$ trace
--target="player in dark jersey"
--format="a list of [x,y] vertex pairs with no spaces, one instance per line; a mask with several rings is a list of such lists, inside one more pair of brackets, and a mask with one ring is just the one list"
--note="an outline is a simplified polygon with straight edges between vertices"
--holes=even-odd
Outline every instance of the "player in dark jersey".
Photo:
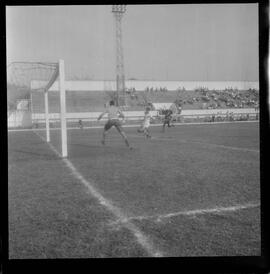
[[162,128],[162,132],[165,132],[165,126],[167,125],[169,127],[173,126],[171,124],[172,119],[172,115],[173,113],[171,109],[167,109],[166,111],[165,109],[165,115]]
[[103,133],[102,144],[105,145],[105,139],[108,132],[110,128],[114,126],[123,138],[128,148],[132,149],[132,148],[129,143],[126,135],[124,131],[123,130],[121,121],[119,119],[120,116],[123,120],[124,119],[124,115],[120,109],[114,105],[114,101],[112,100],[109,105],[104,112],[102,112],[98,118],[98,122],[106,113],[108,116],[108,120],[105,125],[104,128]]
[[83,129],[83,124],[81,118],[78,122],[80,130],[81,129]]

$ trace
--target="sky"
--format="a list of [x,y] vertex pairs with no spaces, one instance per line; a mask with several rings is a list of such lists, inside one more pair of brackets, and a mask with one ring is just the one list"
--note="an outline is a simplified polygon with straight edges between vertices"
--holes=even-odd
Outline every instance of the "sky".
[[[122,20],[122,27],[125,74],[126,79],[135,78],[140,80],[181,81],[259,81],[258,34],[258,4],[251,4],[184,4],[162,5],[128,5]],[[7,63],[18,61],[30,61],[55,62],[62,58],[65,62],[66,79],[79,78],[86,78],[96,80],[108,80],[115,79],[116,68],[116,57],[115,24],[110,5],[71,6],[6,6],[6,27]]]

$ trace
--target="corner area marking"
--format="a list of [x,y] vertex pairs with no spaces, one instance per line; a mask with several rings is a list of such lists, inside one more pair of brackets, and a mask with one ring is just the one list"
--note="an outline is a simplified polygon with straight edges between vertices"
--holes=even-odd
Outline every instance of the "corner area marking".
[[[245,209],[254,208],[260,207],[260,203],[248,203],[246,204],[227,207],[218,207],[206,209],[189,210],[185,211],[174,212],[166,214],[155,215],[143,216],[145,215],[139,216],[130,217],[122,221],[127,222],[133,220],[148,220],[153,219],[159,222],[163,219],[169,218],[177,216],[193,216],[207,214],[221,214],[227,212],[233,212]],[[120,223],[120,219],[119,221],[113,222],[112,221],[111,225],[116,225]]]
[[97,199],[100,204],[104,206],[108,210],[118,219],[117,222],[122,223],[127,229],[131,231],[134,236],[137,240],[137,241],[150,256],[155,257],[161,257],[165,256],[161,252],[156,249],[150,241],[134,224],[129,221],[127,221],[128,219],[122,212],[119,208],[115,206],[108,200],[104,197],[92,186],[90,182],[83,177],[71,162],[66,158],[62,158],[60,154],[51,143],[47,143],[46,140],[41,136],[34,131],[33,131],[36,135],[49,145],[49,146],[54,153],[61,158],[65,164],[71,171],[73,176],[83,184],[89,191],[91,195]]

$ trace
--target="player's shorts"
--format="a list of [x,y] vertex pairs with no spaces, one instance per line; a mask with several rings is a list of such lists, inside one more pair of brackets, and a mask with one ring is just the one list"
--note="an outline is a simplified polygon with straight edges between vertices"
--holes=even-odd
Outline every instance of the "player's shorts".
[[144,122],[142,125],[143,128],[149,128],[150,124],[149,122]]
[[164,124],[169,124],[170,123],[172,119],[170,118],[165,118],[164,120]]
[[142,133],[144,132],[144,128],[142,127],[141,127],[137,129],[137,132]]
[[104,127],[104,128],[106,131],[110,129],[111,127],[115,126],[118,131],[121,132],[123,131],[121,123],[118,119],[110,119],[112,120],[108,120]]
[[172,121],[177,121],[178,115],[176,114],[172,116]]

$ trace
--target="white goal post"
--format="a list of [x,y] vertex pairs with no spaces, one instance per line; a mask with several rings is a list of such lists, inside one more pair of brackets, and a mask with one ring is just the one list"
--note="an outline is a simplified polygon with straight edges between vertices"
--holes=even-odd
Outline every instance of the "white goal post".
[[68,157],[67,142],[66,100],[65,77],[65,73],[64,60],[60,60],[56,63],[42,62],[13,62],[7,66],[7,89],[8,105],[14,105],[14,102],[20,100],[27,98],[32,98],[32,93],[44,93],[44,112],[46,136],[46,141],[51,142],[50,129],[50,116],[49,93],[51,86],[57,84],[57,78],[58,80],[58,87],[60,98],[60,107],[61,137],[61,157]]
[[67,149],[67,134],[66,115],[66,96],[65,81],[65,77],[64,60],[59,60],[59,80],[60,100],[60,111],[61,129],[61,133],[62,153],[62,157],[67,157],[68,154]]

